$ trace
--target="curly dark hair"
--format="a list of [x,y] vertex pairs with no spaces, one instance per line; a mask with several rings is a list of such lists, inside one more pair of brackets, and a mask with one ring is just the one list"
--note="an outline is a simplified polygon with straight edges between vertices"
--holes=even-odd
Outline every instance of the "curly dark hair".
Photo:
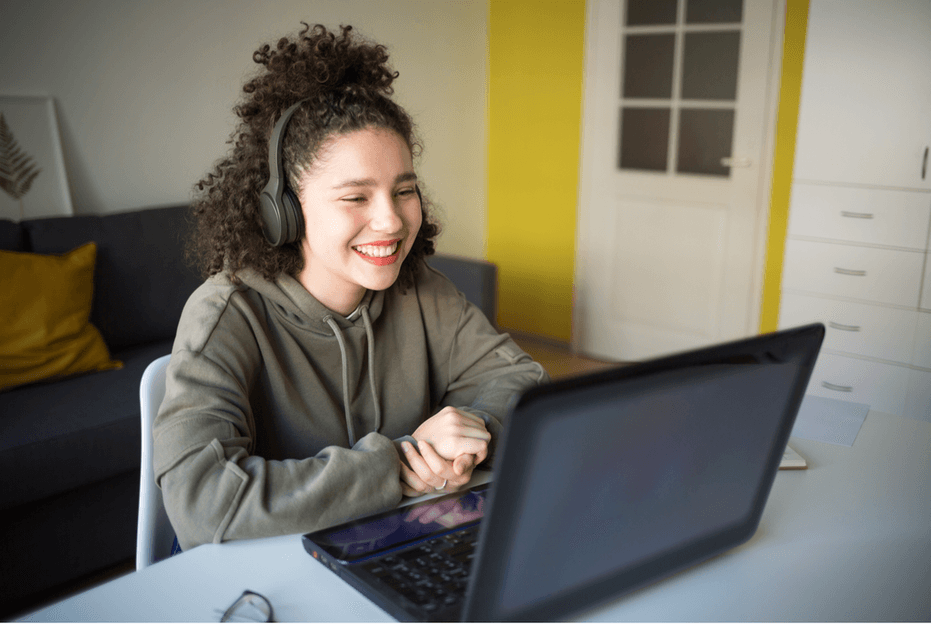
[[[303,28],[294,38],[282,37],[274,48],[266,44],[253,53],[253,60],[264,67],[243,86],[244,97],[233,110],[241,120],[231,138],[232,150],[195,186],[196,194],[192,207],[195,224],[188,248],[189,256],[207,277],[227,270],[235,282],[237,271],[250,267],[272,282],[282,273],[297,276],[304,264],[299,241],[275,248],[264,237],[259,204],[260,193],[269,178],[268,145],[275,122],[287,107],[302,102],[287,125],[282,148],[285,174],[292,189],[298,189],[298,181],[329,138],[370,127],[394,131],[405,141],[414,157],[422,151],[409,114],[391,99],[393,81],[399,75],[389,66],[387,48],[355,37],[350,26],[342,26],[339,35],[319,24],[312,27],[302,22]],[[434,253],[439,226],[430,216],[430,200],[422,198],[422,224],[397,280],[402,290],[411,287],[425,257]]]

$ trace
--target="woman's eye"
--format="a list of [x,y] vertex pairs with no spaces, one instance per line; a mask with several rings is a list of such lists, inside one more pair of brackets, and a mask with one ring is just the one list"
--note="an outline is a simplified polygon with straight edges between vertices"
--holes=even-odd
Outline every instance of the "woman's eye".
[[410,196],[416,194],[416,193],[415,189],[411,188],[407,189],[402,189],[398,191],[398,195],[402,197],[405,197]]

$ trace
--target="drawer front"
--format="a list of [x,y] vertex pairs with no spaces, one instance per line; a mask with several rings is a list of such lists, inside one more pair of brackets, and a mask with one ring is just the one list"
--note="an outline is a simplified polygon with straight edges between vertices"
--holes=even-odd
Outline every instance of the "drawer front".
[[931,370],[931,312],[919,312],[917,315],[917,326],[914,343],[914,353],[912,363],[915,366]]
[[901,247],[923,250],[926,244],[926,235],[931,214],[931,194],[909,191],[857,188],[794,183],[792,191],[789,230],[790,236],[802,236],[828,238],[854,242]]
[[891,414],[904,415],[907,391],[910,383],[910,374],[912,370],[908,368],[825,353],[820,353],[817,363],[807,390],[808,394],[870,405],[874,409]]
[[839,351],[908,364],[912,361],[912,356],[918,312],[874,305],[840,301],[792,293],[788,293],[783,296],[780,309],[780,327],[785,328],[813,322],[823,322],[827,329],[823,349]]
[[904,415],[921,421],[931,422],[931,371],[926,371],[912,370],[911,372],[908,396]]
[[872,248],[789,239],[787,243],[784,266],[783,288],[851,298],[867,301],[916,308],[919,301],[925,253]]

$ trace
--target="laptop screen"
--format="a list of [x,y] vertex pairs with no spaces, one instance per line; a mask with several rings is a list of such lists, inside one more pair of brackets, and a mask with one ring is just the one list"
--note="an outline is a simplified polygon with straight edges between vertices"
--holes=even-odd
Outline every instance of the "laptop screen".
[[315,547],[323,550],[338,561],[345,563],[357,563],[399,549],[411,544],[464,527],[477,524],[483,517],[486,494],[489,486],[485,484],[465,492],[451,494],[359,519],[342,525],[308,534]]
[[[496,619],[521,618],[536,606],[553,605],[584,604],[602,582],[623,591],[653,580],[658,575],[709,556],[751,537],[769,489],[760,487],[783,449],[773,447],[788,438],[779,431],[798,379],[801,361],[721,364],[682,369],[625,381],[621,389],[612,383],[546,396],[525,414],[536,421],[519,444],[521,489],[506,494],[501,515],[515,519],[510,526],[485,527],[500,561],[497,580]],[[513,434],[521,435],[520,410],[514,414]]]

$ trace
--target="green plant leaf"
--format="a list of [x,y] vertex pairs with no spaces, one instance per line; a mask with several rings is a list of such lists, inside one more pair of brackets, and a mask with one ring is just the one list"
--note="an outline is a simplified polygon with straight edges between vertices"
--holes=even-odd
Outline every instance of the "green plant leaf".
[[2,113],[0,113],[0,187],[15,200],[19,200],[28,193],[33,182],[42,170],[37,166],[32,157],[22,151],[19,146]]

